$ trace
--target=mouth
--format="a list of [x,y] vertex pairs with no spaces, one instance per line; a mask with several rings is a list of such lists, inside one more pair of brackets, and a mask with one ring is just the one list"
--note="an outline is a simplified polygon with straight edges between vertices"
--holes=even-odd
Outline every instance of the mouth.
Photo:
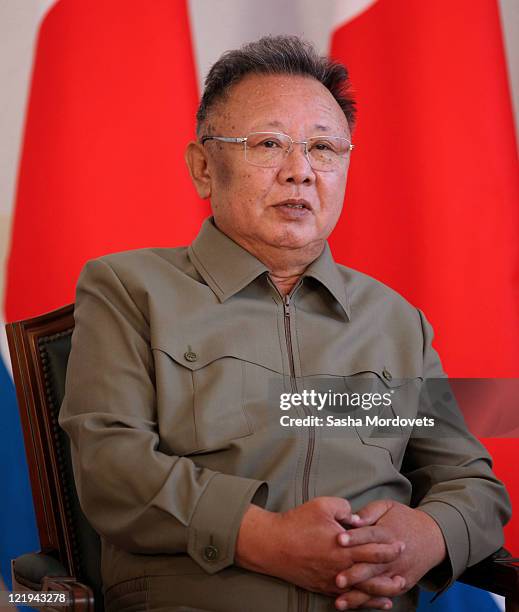
[[312,207],[308,201],[304,199],[287,199],[273,206],[278,207],[282,207],[288,209],[302,210],[306,210],[311,211]]

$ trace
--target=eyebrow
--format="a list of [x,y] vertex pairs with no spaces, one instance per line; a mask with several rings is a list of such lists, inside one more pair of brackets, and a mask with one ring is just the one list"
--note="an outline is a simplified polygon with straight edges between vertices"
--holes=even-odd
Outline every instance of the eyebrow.
[[278,128],[283,129],[283,125],[280,121],[274,120],[275,121],[271,121],[266,124],[267,127],[274,127]]
[[[268,127],[273,127],[277,128],[284,129],[284,125],[280,121],[274,120],[264,124]],[[330,130],[329,126],[328,126],[321,124],[314,124],[313,128],[322,131],[326,131]]]

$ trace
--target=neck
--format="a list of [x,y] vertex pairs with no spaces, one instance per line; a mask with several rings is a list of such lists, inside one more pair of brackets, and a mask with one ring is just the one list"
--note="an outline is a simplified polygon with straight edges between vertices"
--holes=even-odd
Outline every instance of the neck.
[[272,280],[279,291],[281,295],[286,296],[285,295],[289,294],[303,273],[287,276],[279,276],[274,274],[270,271],[269,275]]
[[270,247],[259,249],[255,249],[250,245],[242,245],[253,255],[263,263],[269,270],[269,275],[281,294],[286,295],[291,291],[307,268],[321,253],[324,247],[324,241],[320,241],[299,249],[283,249]]

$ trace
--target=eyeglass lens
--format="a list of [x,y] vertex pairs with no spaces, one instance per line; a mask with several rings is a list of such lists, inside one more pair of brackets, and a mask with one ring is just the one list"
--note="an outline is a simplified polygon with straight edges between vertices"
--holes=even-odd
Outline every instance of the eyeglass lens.
[[[245,155],[248,162],[254,165],[265,167],[275,167],[281,164],[292,148],[292,141],[288,135],[276,133],[258,132],[247,135],[245,150]],[[350,151],[350,143],[346,138],[323,135],[307,139],[307,157],[313,169],[322,171],[333,170],[340,166]]]

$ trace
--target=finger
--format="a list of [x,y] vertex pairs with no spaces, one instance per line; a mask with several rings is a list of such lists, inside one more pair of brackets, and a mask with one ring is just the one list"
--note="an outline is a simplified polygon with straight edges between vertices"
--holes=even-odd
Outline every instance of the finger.
[[359,590],[353,589],[335,599],[335,606],[337,610],[367,609],[365,608],[389,610],[392,606],[392,603],[390,599],[382,597],[373,598],[370,596]]
[[359,590],[373,597],[395,597],[406,591],[406,581],[404,577],[400,576],[395,576],[391,577],[386,575],[382,575],[360,583],[355,586],[355,590]]
[[361,609],[377,609],[388,610],[392,609],[393,605],[392,600],[385,598],[373,598],[368,600],[365,604],[361,605]]
[[365,526],[367,527],[362,527],[338,534],[337,542],[342,546],[353,546],[371,543],[373,542],[378,543],[389,544],[394,543],[395,538],[391,531],[385,527],[381,526]]
[[348,501],[344,499],[340,498],[328,498],[334,501],[331,502],[333,513],[333,517],[337,522],[342,523],[352,524],[351,521],[352,518],[351,507]]
[[344,594],[343,594],[336,598],[335,602],[335,606],[337,610],[357,609],[361,606],[365,604],[371,599],[370,595],[366,594],[359,590],[351,590]]
[[[369,503],[357,512],[356,515],[352,515],[352,524],[356,526],[371,525],[375,523],[389,510],[393,507],[393,501],[388,499],[378,500]],[[354,519],[353,516],[358,516],[358,519]]]
[[398,541],[390,544],[384,544],[372,543],[351,548],[349,548],[349,554],[353,562],[358,563],[364,562],[369,563],[388,563],[397,559],[405,548],[405,546],[403,542]]
[[335,580],[337,587],[342,589],[351,587],[359,583],[363,582],[381,574],[388,570],[387,564],[365,563],[356,563],[353,566],[337,575]]

